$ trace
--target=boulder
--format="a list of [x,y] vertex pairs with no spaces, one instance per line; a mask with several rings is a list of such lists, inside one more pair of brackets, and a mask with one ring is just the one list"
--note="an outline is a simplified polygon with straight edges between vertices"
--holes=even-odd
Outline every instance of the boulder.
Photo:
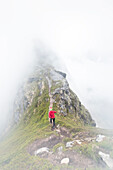
[[49,152],[49,148],[45,147],[41,148],[36,151],[35,150],[35,154],[34,152],[35,156],[39,154],[41,154],[45,152],[48,153]]
[[76,140],[76,142],[80,145],[83,143],[79,140]]
[[69,162],[69,158],[65,158],[61,160],[61,164],[67,164],[68,166]]
[[102,142],[105,137],[104,135],[97,135],[96,142]]
[[111,159],[109,154],[106,154],[100,151],[99,150],[99,154],[103,160],[107,165],[110,169],[113,169],[113,159]]
[[73,146],[74,142],[75,141],[71,141],[66,143],[66,147],[68,147],[68,148]]

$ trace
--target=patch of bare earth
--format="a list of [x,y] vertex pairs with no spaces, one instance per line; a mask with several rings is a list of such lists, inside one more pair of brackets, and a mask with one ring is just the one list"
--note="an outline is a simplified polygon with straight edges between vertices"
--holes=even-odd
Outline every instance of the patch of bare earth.
[[54,148],[52,147],[54,146],[62,141],[62,138],[59,136],[53,135],[49,137],[44,139],[38,139],[33,142],[28,148],[28,152],[32,155],[34,155],[34,152],[39,149],[45,147],[49,148],[50,149]]
[[56,129],[56,131],[58,134],[58,136],[54,135],[51,135],[50,137],[42,139],[36,139],[33,143],[29,145],[28,150],[28,152],[32,155],[34,155],[34,152],[39,149],[43,147],[48,147],[46,148],[52,149],[56,144],[61,143],[64,137],[70,137],[69,131],[65,128],[59,128],[61,129]]
[[[97,166],[97,164],[91,159],[82,155],[71,148],[67,148],[69,149],[65,151],[64,152],[63,147],[60,151],[58,147],[55,152],[52,152],[53,147],[59,143],[63,143],[63,139],[66,137],[70,137],[69,131],[66,128],[62,127],[58,129],[56,129],[56,133],[57,131],[59,135],[51,135],[50,137],[43,139],[38,139],[33,142],[28,148],[28,152],[32,155],[34,155],[35,151],[36,151],[41,148],[46,147],[50,149],[50,152],[44,152],[39,154],[38,156],[42,157],[40,158],[45,158],[49,160],[54,165],[60,165],[63,158],[69,158],[69,165],[73,166],[75,168],[73,169],[79,168],[83,169],[88,168],[93,168]],[[75,138],[82,138],[83,136],[85,137],[89,137],[89,134],[79,133],[78,134]],[[100,168],[100,170],[102,169],[102,165]],[[103,168],[104,170],[104,165]],[[66,169],[68,169],[67,167]],[[99,165],[98,166],[99,168]]]
[[57,165],[60,164],[62,159],[65,158],[69,158],[70,162],[69,161],[69,165],[73,166],[75,168],[89,168],[94,167],[96,166],[95,162],[88,158],[83,155],[81,155],[74,150],[67,150],[67,151],[60,153],[57,151],[54,153],[49,155],[48,153],[48,160],[50,160],[53,164]]

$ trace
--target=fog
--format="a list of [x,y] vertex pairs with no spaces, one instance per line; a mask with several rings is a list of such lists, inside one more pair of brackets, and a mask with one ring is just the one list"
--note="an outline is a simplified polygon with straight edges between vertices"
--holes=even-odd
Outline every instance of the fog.
[[113,99],[113,83],[112,74],[113,70],[112,66],[113,60],[113,50],[112,46],[113,42],[113,0],[98,0],[93,1],[89,0],[84,1],[82,0],[77,1],[75,0],[40,0],[5,0],[0,2],[0,128],[2,129],[6,122],[11,116],[13,100],[17,89],[26,75],[30,70],[35,60],[36,56],[47,57],[53,59],[56,69],[61,69],[67,73],[67,78],[71,87],[85,106],[88,108],[99,127],[109,128],[113,128],[113,115],[112,113],[113,107],[112,103]]

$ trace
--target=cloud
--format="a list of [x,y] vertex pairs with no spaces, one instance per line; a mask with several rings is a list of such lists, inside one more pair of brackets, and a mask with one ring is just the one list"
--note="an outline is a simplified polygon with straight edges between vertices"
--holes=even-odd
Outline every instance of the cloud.
[[[106,106],[108,109],[111,116],[112,102],[113,85],[112,74],[113,70],[112,66],[113,60],[113,50],[112,46],[113,42],[113,24],[112,20],[113,16],[113,1],[98,0],[92,1],[88,0],[84,1],[82,0],[78,1],[72,0],[59,0],[55,1],[49,0],[44,0],[40,1],[34,0],[27,0],[14,1],[6,0],[0,2],[0,25],[1,23],[0,32],[0,78],[1,76],[0,91],[1,96],[0,104],[0,108],[5,108],[4,107],[5,103],[9,103],[10,97],[14,95],[16,88],[20,83],[24,76],[27,74],[26,71],[30,71],[32,63],[35,59],[35,56],[41,56],[42,59],[48,62],[52,61],[57,69],[64,70],[67,72],[67,77],[73,90],[77,93],[82,102],[90,109],[92,114],[95,115],[95,111],[100,110],[101,106],[95,105],[96,100],[100,103],[104,101],[97,99],[101,96],[106,101]],[[0,116],[1,121],[7,117],[6,111],[1,109]],[[89,99],[94,103],[95,108],[90,106]],[[103,115],[108,115],[107,110]],[[101,116],[101,111],[97,114]]]

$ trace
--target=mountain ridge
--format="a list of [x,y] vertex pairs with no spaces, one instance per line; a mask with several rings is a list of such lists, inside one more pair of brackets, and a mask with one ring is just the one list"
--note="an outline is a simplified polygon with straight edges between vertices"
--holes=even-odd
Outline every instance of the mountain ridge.
[[[95,127],[95,122],[88,111],[81,103],[77,96],[70,88],[68,83],[66,79],[66,74],[60,71],[56,71],[52,66],[40,65],[35,67],[33,71],[26,79],[20,88],[16,96],[14,104],[13,120],[12,120],[10,128],[6,135],[3,138],[0,143],[0,169],[11,170],[9,169],[18,170],[30,169],[34,170],[38,169],[39,170],[46,169],[50,170],[87,169],[95,169],[99,170],[108,169],[113,167],[112,163],[113,157],[113,131],[106,130]],[[57,112],[56,117],[56,129],[52,132],[51,127],[48,117],[49,108],[52,107]]]
[[[53,67],[49,66],[39,66],[38,69],[35,70],[32,75],[28,78],[27,83],[24,83],[23,87],[21,88],[19,92],[19,97],[17,94],[17,99],[15,99],[14,110],[15,121],[17,122],[22,113],[31,105],[34,97],[35,97],[36,91],[40,91],[38,95],[40,97],[45,87],[48,88],[49,94],[51,90],[51,99],[53,100],[53,104],[51,105],[55,105],[58,113],[60,114],[60,112],[63,116],[67,116],[69,112],[70,113],[74,114],[76,119],[78,118],[83,121],[84,124],[88,124],[94,126],[96,125],[87,109],[82,105],[77,96],[70,88],[68,83],[66,79],[66,74],[60,71],[56,71]],[[37,103],[39,102],[38,100]],[[34,73],[35,71],[35,75]]]

